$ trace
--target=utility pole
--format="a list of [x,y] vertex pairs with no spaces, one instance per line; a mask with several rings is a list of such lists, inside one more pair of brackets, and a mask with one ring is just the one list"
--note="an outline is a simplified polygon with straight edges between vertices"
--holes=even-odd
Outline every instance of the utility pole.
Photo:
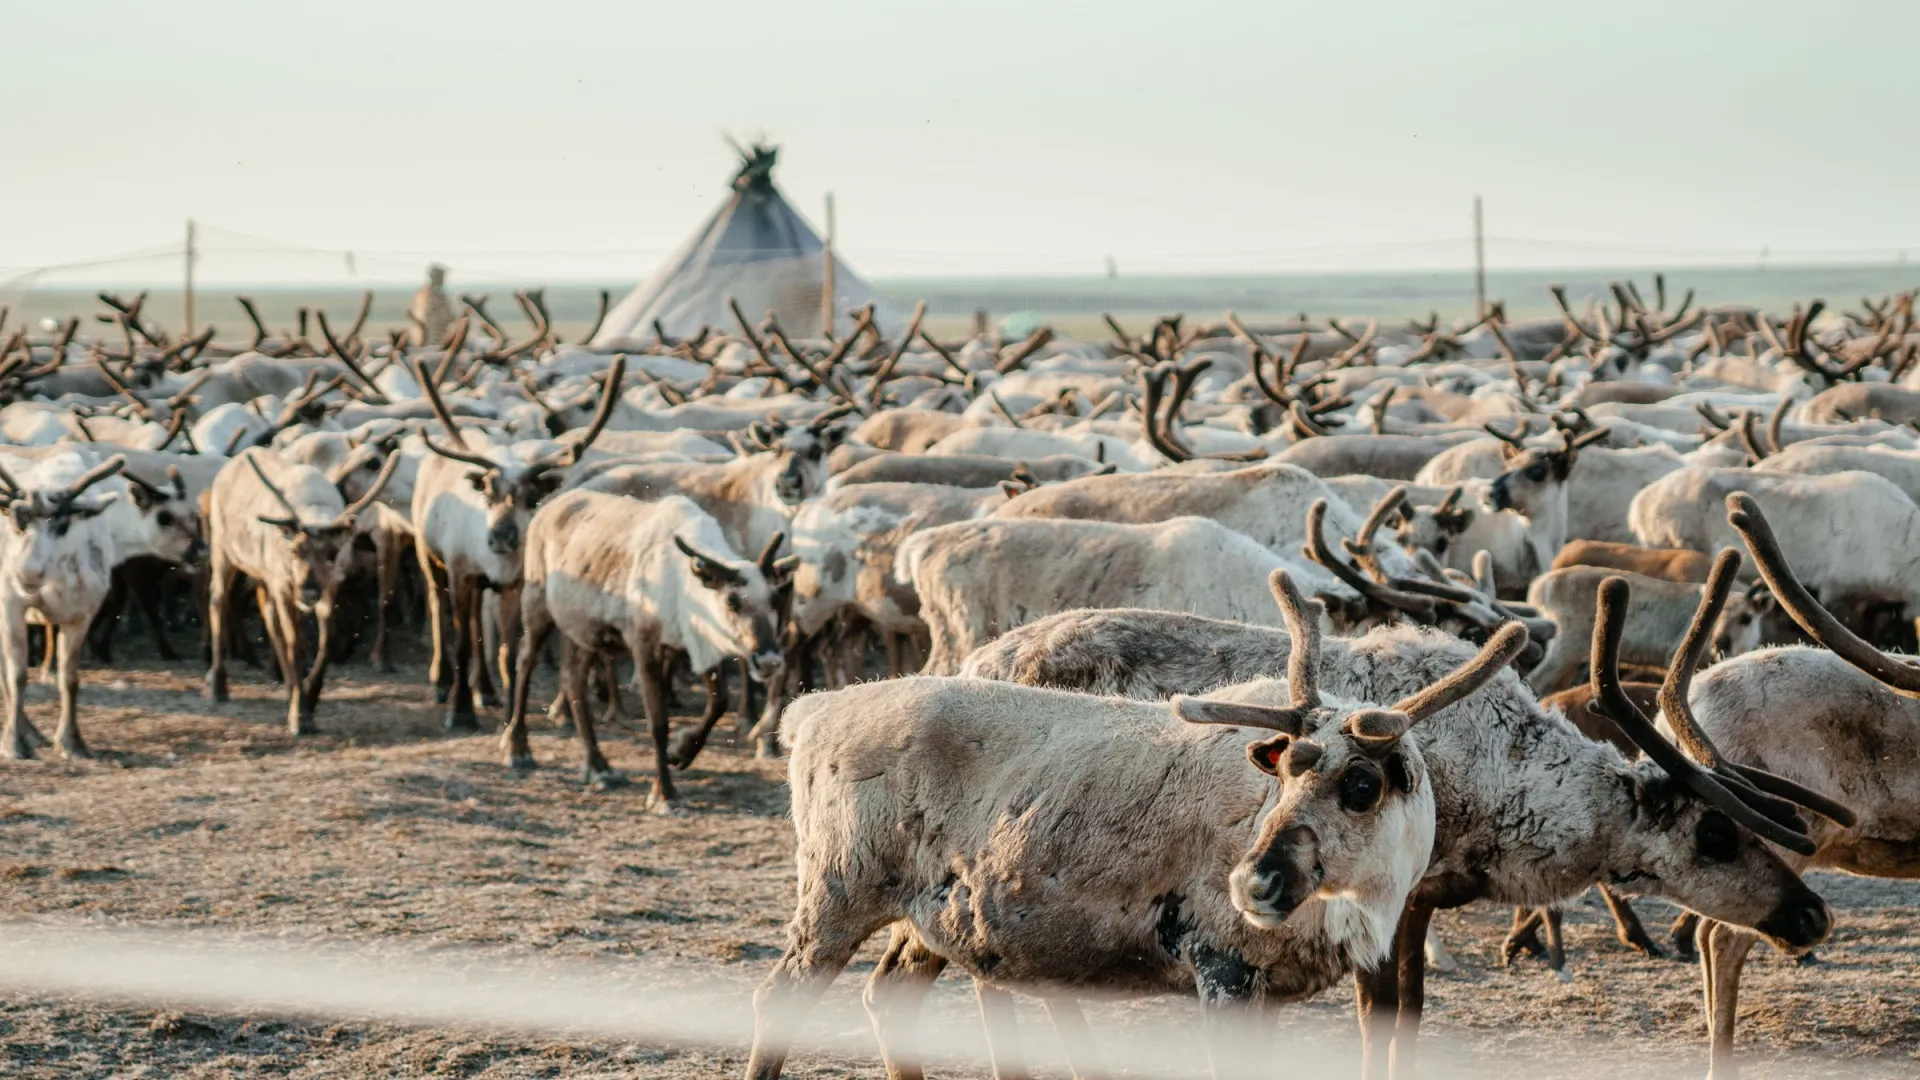
[[835,237],[836,229],[834,196],[829,192],[825,196],[826,234],[823,249],[823,273],[821,322],[823,337],[833,339],[835,319]]
[[194,219],[188,218],[186,224],[186,238],[184,254],[184,272],[183,309],[184,337],[191,337],[195,329],[194,296],[194,266],[196,258],[196,229]]
[[1482,198],[1476,194],[1473,203],[1473,219],[1475,274],[1475,319],[1484,319],[1487,310],[1486,304],[1485,258]]

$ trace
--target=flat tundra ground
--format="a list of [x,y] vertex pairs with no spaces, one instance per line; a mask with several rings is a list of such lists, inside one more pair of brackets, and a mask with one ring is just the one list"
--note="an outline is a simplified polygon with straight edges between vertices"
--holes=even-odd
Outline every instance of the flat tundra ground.
[[[638,726],[601,732],[611,759],[636,777],[634,786],[596,794],[581,790],[575,743],[545,728],[535,734],[540,770],[517,775],[500,766],[494,735],[446,736],[419,666],[383,679],[359,664],[336,668],[318,714],[323,734],[296,741],[283,731],[284,699],[255,672],[238,669],[231,704],[204,703],[199,665],[143,662],[136,668],[87,671],[82,726],[99,759],[0,764],[0,895],[7,918],[438,947],[474,946],[542,959],[638,957],[737,979],[745,992],[780,952],[794,889],[782,763],[756,761],[721,740],[683,777],[684,816],[664,817],[644,811],[649,753]],[[241,1015],[16,994],[0,997],[0,1075],[15,1077],[132,1076],[579,1076],[679,1078],[739,1075],[745,1047],[703,1048],[488,1030],[422,1029],[369,1018]],[[1437,920],[1463,970],[1429,981],[1430,1074],[1700,1076],[1706,1067],[1695,967],[1642,958],[1615,944],[1604,911],[1583,900],[1568,915],[1571,981],[1561,983],[1535,961],[1504,969],[1498,955],[1510,913],[1482,905]],[[1812,965],[1798,966],[1762,948],[1746,972],[1739,1032],[1752,1077],[1912,1076],[1920,1066],[1920,885],[1817,875],[1814,882],[1836,908],[1837,931]],[[1275,1014],[1283,1045],[1350,1048],[1354,1023],[1345,986]],[[1194,1038],[1198,1014],[1190,1001],[1168,998],[1091,1007],[1096,1032],[1163,1024],[1171,1039]],[[855,998],[884,934],[835,986],[815,1024],[859,1032]],[[935,988],[928,1023],[977,1030],[968,982],[949,974]],[[800,1052],[787,1070],[794,1077],[882,1076],[876,1058]],[[1022,1001],[1023,1038],[1038,1048],[1052,1041],[1036,1004]],[[34,687],[32,713],[51,732],[51,690]],[[1642,901],[1642,916],[1661,935],[1672,909]],[[961,1065],[937,1075],[985,1077],[985,1068]],[[1277,1057],[1272,1075],[1297,1074]]]

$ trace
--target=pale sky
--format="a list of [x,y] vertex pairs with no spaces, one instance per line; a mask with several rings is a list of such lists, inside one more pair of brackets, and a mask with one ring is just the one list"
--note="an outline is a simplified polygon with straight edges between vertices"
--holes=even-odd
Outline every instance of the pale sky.
[[[396,277],[436,255],[470,277],[484,271],[547,277],[640,277],[724,198],[733,158],[720,133],[781,143],[780,186],[817,223],[825,191],[837,195],[841,250],[867,274],[1099,273],[1109,252],[1127,273],[1379,268],[1454,262],[1470,229],[1471,196],[1483,193],[1496,264],[1622,264],[1648,253],[1669,262],[1737,261],[1767,245],[1781,258],[1886,257],[1920,240],[1911,48],[1920,37],[1920,3],[1509,2],[1502,0],[1276,3],[816,2],[624,3],[607,0],[346,0],[342,2],[17,0],[6,8],[0,103],[0,269],[62,263],[178,241],[185,218],[298,245],[364,252],[362,270]],[[267,265],[211,252],[206,273]]]

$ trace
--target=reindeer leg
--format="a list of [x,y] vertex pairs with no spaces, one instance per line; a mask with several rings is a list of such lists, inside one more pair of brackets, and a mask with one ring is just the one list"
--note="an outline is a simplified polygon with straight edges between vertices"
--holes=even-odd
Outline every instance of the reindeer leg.
[[330,658],[329,641],[336,612],[333,595],[326,595],[315,605],[316,641],[311,668],[300,683],[296,700],[298,708],[299,726],[296,733],[314,733],[318,729],[314,718],[318,701],[323,691]]
[[113,637],[124,606],[128,587],[122,568],[116,567],[112,572],[110,591],[86,632],[97,663],[110,666],[113,662]]
[[1260,1055],[1253,1053],[1254,1025],[1252,1021],[1259,974],[1245,959],[1236,954],[1197,944],[1191,948],[1196,986],[1200,1000],[1203,1027],[1212,1074],[1216,1078],[1254,1074],[1257,1069],[1255,1062]]
[[479,726],[474,707],[471,682],[471,669],[475,652],[473,633],[475,629],[473,596],[478,590],[477,582],[472,575],[462,574],[451,579],[452,598],[449,608],[453,626],[453,642],[448,654],[451,660],[451,695],[444,725],[447,731],[477,731]]
[[507,725],[502,733],[501,742],[506,766],[516,769],[532,769],[535,764],[527,738],[526,710],[533,667],[537,662],[553,624],[544,601],[544,590],[538,586],[528,586],[524,592],[521,609],[524,626],[519,642],[516,677],[512,680],[512,705]]
[[904,644],[902,636],[890,630],[882,629],[880,633],[883,640],[889,671],[889,678],[898,678],[904,674]]
[[291,644],[288,632],[288,623],[278,601],[270,595],[264,586],[256,586],[256,601],[269,644],[270,676],[291,692],[296,678],[290,673],[298,670],[297,665],[290,661],[288,653]]
[[43,646],[37,680],[44,685],[51,685],[54,681],[54,671],[58,646],[59,630],[55,625],[48,623],[43,626]]
[[1700,916],[1690,911],[1683,911],[1669,929],[1670,941],[1679,959],[1690,961],[1698,959],[1698,952],[1696,946],[1697,934],[1701,921]]
[[1571,976],[1565,971],[1565,954],[1563,936],[1563,910],[1557,905],[1546,907],[1544,921],[1547,950],[1547,964],[1562,982],[1571,982]]
[[275,600],[274,605],[281,629],[282,643],[282,663],[288,698],[288,730],[291,735],[300,736],[314,733],[311,712],[304,708],[304,690],[302,676],[304,670],[302,621],[297,607],[291,599]]
[[130,590],[138,606],[147,629],[153,640],[158,659],[167,662],[177,662],[180,658],[170,643],[160,608],[157,579],[149,576],[132,585]]
[[81,618],[64,625],[60,634],[58,670],[59,680],[60,717],[55,740],[66,758],[91,758],[93,754],[82,739],[77,724],[77,701],[79,689],[79,657],[86,643],[87,618]]
[[389,616],[397,598],[400,567],[401,548],[397,537],[384,529],[375,533],[377,572],[376,626],[374,642],[369,657],[377,672],[390,674],[395,670],[391,658],[389,635]]
[[1650,957],[1661,958],[1665,955],[1653,941],[1629,901],[1615,892],[1608,885],[1599,885],[1599,893],[1615,920],[1617,937],[1624,944]]
[[[752,675],[750,665],[745,657],[737,657],[736,661],[741,684],[742,701],[740,711],[741,726],[745,728],[754,717],[756,704],[756,683]],[[722,668],[722,677],[724,685],[724,668]],[[770,686],[767,693],[773,693]]]
[[1078,1001],[1070,997],[1050,996],[1044,999],[1044,1005],[1062,1043],[1074,1080],[1085,1080],[1106,1075],[1108,1071]]
[[515,644],[522,639],[524,632],[522,623],[523,583],[517,583],[498,589],[499,627],[497,641],[497,663],[505,701],[514,700],[517,677],[514,653]]
[[232,571],[219,555],[214,554],[207,576],[208,591],[206,643],[210,656],[209,667],[205,680],[204,696],[210,701],[223,702],[229,699],[228,678],[225,663],[228,632],[228,593],[233,581]]
[[34,758],[35,754],[28,736],[24,704],[28,665],[28,635],[23,611],[9,608],[4,634],[0,636],[0,688],[6,711],[5,728],[0,733],[0,756],[22,760]]
[[666,667],[657,660],[657,649],[652,641],[642,641],[629,645],[653,742],[656,771],[655,788],[649,804],[655,813],[668,814],[674,812],[673,800],[676,796],[668,761],[670,719],[665,701]]
[[1757,939],[1754,935],[1719,923],[1703,922],[1699,937],[1701,959],[1707,990],[1706,996],[1711,1040],[1709,1080],[1733,1080],[1739,1076],[1739,1066],[1734,1047],[1740,979],[1746,958]]
[[672,741],[669,760],[677,769],[686,770],[704,746],[712,730],[727,709],[728,699],[724,668],[716,668],[702,676],[706,691],[706,705],[698,727],[684,729]]
[[915,1037],[926,994],[948,961],[928,948],[907,922],[894,923],[888,947],[863,989],[862,1000],[873,1027],[889,1080],[920,1080],[924,1077]]
[[1028,1080],[1020,1045],[1017,1016],[1012,995],[975,978],[974,983],[975,994],[987,1040],[990,1063],[995,1080]]
[[427,618],[431,633],[431,653],[428,676],[435,688],[435,702],[443,704],[449,701],[454,679],[446,648],[446,637],[442,614],[442,607],[453,608],[450,594],[451,572],[437,565],[427,546],[423,535],[416,534],[416,556],[423,581]]
[[870,935],[889,921],[883,913],[851,908],[852,898],[830,896],[815,900],[804,897],[788,934],[789,946],[754,994],[755,1027],[746,1074],[747,1080],[778,1080],[799,1023]]
[[495,688],[492,671],[497,662],[489,641],[490,633],[497,642],[496,620],[488,617],[489,601],[493,595],[488,587],[476,580],[470,595],[469,633],[474,651],[470,673],[473,695],[481,707],[496,708],[503,704]]
[[1398,959],[1399,1007],[1394,1030],[1390,1068],[1395,1080],[1411,1080],[1417,1073],[1417,1042],[1424,1009],[1425,958],[1424,942],[1434,911],[1432,907],[1409,903],[1403,914],[1396,940],[1395,951]]
[[567,696],[571,703],[576,731],[582,747],[584,783],[590,788],[606,789],[625,783],[625,776],[612,769],[598,744],[592,714],[585,696],[588,666],[595,653],[583,647],[574,647],[567,650],[563,668]]

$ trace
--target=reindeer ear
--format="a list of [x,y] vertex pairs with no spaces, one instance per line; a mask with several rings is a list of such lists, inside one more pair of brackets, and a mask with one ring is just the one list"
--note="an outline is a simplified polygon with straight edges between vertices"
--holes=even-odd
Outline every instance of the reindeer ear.
[[1524,451],[1520,448],[1503,440],[1500,445],[1500,450],[1503,460],[1510,461],[1519,456]]
[[1401,752],[1395,751],[1387,756],[1382,763],[1382,768],[1390,784],[1403,793],[1411,793],[1413,786],[1411,773]]
[[142,512],[149,510],[163,501],[162,495],[140,483],[130,481],[128,487],[134,506]]
[[487,474],[478,472],[469,472],[466,479],[474,491],[483,493],[487,492]]
[[1249,762],[1258,770],[1272,776],[1279,778],[1282,760],[1292,741],[1292,735],[1280,735],[1269,739],[1249,744],[1246,751]]
[[32,508],[24,499],[11,504],[9,508],[9,514],[16,530],[24,532],[29,528],[33,520]]

